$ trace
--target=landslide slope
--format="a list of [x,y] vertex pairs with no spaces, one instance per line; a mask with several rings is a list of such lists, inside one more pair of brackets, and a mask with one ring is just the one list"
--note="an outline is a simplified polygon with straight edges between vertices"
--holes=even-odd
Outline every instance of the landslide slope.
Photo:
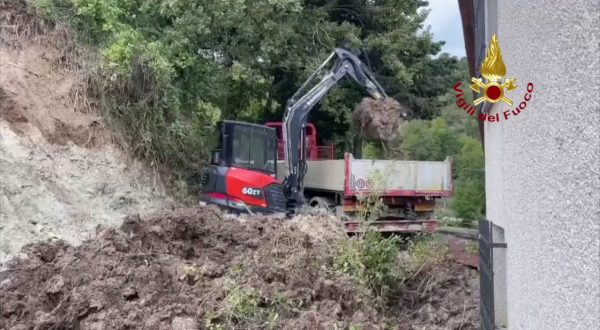
[[131,212],[150,212],[168,206],[170,202],[157,176],[140,163],[132,160],[114,143],[109,131],[105,128],[97,107],[97,100],[87,96],[85,78],[85,58],[75,50],[68,30],[60,27],[49,28],[21,1],[1,1],[0,7],[0,120],[0,264],[16,254],[25,243],[53,238],[63,239],[72,244],[78,244],[93,233],[98,224],[110,226],[118,224],[125,215]]

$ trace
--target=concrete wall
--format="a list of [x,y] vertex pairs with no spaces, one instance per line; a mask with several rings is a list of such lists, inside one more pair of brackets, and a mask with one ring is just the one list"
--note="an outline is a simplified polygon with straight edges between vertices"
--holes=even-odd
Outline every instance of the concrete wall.
[[[527,83],[534,82],[533,98],[523,112],[499,123],[486,123],[486,170],[487,218],[505,229],[507,247],[506,254],[508,321],[508,329],[596,329],[600,323],[600,112],[599,11],[597,1],[537,1],[497,0],[497,21],[492,20],[494,13],[485,13],[498,35],[509,77],[516,77],[519,88],[508,95],[517,104],[523,99]],[[496,104],[491,110],[493,114],[508,110],[509,106]]]

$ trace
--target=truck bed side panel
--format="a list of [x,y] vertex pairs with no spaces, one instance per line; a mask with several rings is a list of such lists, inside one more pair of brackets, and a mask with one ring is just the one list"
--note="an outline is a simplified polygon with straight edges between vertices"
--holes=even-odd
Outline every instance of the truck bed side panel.
[[[351,154],[347,154],[344,160],[329,160],[307,161],[308,170],[304,179],[304,188],[341,192],[346,196],[352,196],[363,193],[368,193],[374,189],[384,189],[387,196],[450,196],[452,190],[450,164],[449,160],[441,162],[417,161],[383,160],[354,159]],[[285,162],[278,161],[278,181],[282,181],[285,176]]]
[[[345,172],[345,164],[344,160],[318,160],[316,161],[307,161],[308,168],[304,180],[304,187],[310,189],[315,189],[338,192],[344,192]],[[282,161],[278,161],[278,170],[277,175],[279,183],[283,181],[285,177],[287,163]]]
[[450,191],[451,189],[450,164],[446,162],[420,162],[417,166],[418,175],[416,177],[416,185],[415,190],[419,192],[431,192]]
[[438,162],[416,161],[382,160],[357,160],[349,156],[350,168],[350,174],[349,187],[345,190],[345,195],[353,195],[363,193],[367,193],[375,189],[385,189],[385,195],[394,196],[445,196],[450,195],[452,188],[451,189],[450,161]]
[[316,161],[307,161],[308,169],[304,180],[304,184],[306,188],[334,191],[339,192],[344,191],[345,173],[345,167],[344,160],[320,160]]

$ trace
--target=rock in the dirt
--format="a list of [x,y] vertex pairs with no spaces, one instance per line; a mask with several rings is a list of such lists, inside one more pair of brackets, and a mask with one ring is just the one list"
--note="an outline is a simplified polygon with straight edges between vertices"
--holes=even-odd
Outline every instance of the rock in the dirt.
[[127,300],[131,300],[136,299],[138,298],[138,294],[134,287],[128,287],[122,291],[122,297],[126,299]]
[[216,278],[220,277],[224,274],[225,270],[223,266],[216,263],[212,261],[208,260],[200,267],[200,274],[205,277],[212,278]]
[[139,232],[140,231],[142,226],[140,216],[139,214],[132,214],[127,216],[126,216],[121,225],[120,228],[123,232],[130,234]]
[[104,323],[103,321],[92,321],[84,320],[81,324],[81,329],[92,330],[103,330],[107,328]]
[[3,280],[0,282],[0,288],[8,287],[10,284],[11,280],[12,279],[8,278]]
[[338,291],[334,281],[326,279],[325,280],[319,281],[316,283],[316,287],[314,290],[312,295],[317,299],[325,298],[326,299],[334,298]]
[[98,311],[104,308],[105,304],[104,299],[105,299],[102,293],[98,292],[94,292],[90,298],[89,299],[89,307],[94,310]]
[[56,317],[49,313],[46,313],[42,311],[38,311],[35,315],[35,319],[34,323],[35,323],[33,330],[51,329],[57,322],[57,321]]
[[363,323],[368,321],[368,320],[367,316],[361,311],[359,310],[355,312],[352,317],[352,321],[358,323]]
[[214,296],[215,300],[219,301],[223,300],[226,296],[226,290],[224,287],[220,286],[221,287],[216,287],[213,293],[213,298]]
[[6,301],[8,302],[3,302],[0,309],[1,313],[0,314],[1,315],[5,317],[11,316],[13,314],[19,309],[21,304],[20,302],[12,301]]
[[25,325],[21,324],[16,324],[18,325],[15,325],[9,328],[9,330],[27,330],[30,328]]
[[196,322],[194,318],[190,317],[175,317],[172,321],[171,325],[171,329],[174,330],[189,330],[198,329],[197,323]]
[[333,314],[337,316],[338,317],[342,316],[342,312],[343,312],[342,306],[338,303],[335,308]]
[[63,277],[60,275],[56,275],[49,280],[46,286],[45,292],[49,294],[57,294],[61,292],[62,292],[65,283]]
[[355,108],[353,115],[354,120],[358,123],[360,129],[361,135],[364,139],[370,139],[391,141],[398,137],[400,125],[404,117],[408,112],[408,109],[404,107],[392,98],[388,98],[381,100],[377,100],[370,98],[364,98]]
[[248,248],[256,249],[260,244],[260,240],[256,239],[251,239],[246,242],[246,246],[250,247]]

